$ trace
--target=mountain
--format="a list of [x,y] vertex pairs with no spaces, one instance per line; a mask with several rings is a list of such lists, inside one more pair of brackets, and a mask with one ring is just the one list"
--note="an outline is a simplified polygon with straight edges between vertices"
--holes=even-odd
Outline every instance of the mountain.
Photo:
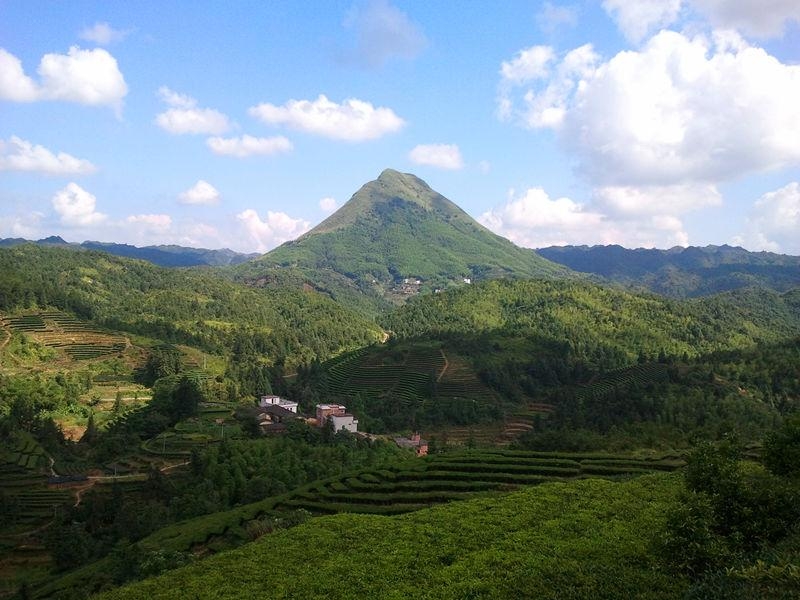
[[340,209],[316,227],[296,240],[286,243],[241,269],[249,278],[276,269],[296,268],[316,285],[350,286],[365,294],[399,301],[421,290],[431,290],[478,280],[501,278],[525,278],[565,276],[568,270],[519,247],[483,227],[452,202],[429,187],[425,182],[414,176],[387,169],[376,180],[366,184]]
[[27,244],[0,250],[0,314],[35,310],[47,307],[69,312],[110,330],[143,335],[164,341],[182,343],[224,356],[243,344],[274,363],[283,363],[290,369],[314,359],[324,359],[345,350],[361,347],[380,340],[384,333],[376,324],[336,303],[325,295],[290,287],[257,290],[234,281],[221,269],[202,268],[170,269],[93,250],[76,251],[71,247]]
[[764,287],[782,292],[800,285],[800,257],[764,252],[750,252],[742,248],[729,246],[677,247],[668,250],[650,249],[627,249],[617,245],[603,246],[563,246],[538,249],[536,254],[577,271],[598,275],[608,280],[634,287],[641,287],[660,294],[678,298],[702,296],[745,287]]
[[175,245],[160,245],[140,247],[126,244],[85,241],[79,244],[67,242],[59,236],[52,236],[35,241],[28,240],[21,238],[12,238],[0,239],[0,247],[11,247],[27,243],[32,243],[45,246],[62,246],[79,249],[99,250],[118,256],[145,260],[159,266],[170,267],[215,266],[235,265],[254,258],[258,254],[245,254],[236,252],[227,248],[216,250],[186,247]]

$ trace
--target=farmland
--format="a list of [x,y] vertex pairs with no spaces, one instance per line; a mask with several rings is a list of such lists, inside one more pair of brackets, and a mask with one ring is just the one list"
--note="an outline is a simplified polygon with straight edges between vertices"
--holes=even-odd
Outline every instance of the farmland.
[[14,332],[25,334],[44,346],[55,349],[73,360],[88,360],[112,356],[124,351],[128,345],[128,341],[121,335],[102,331],[85,322],[63,312],[51,310],[5,317],[0,320],[0,326]]

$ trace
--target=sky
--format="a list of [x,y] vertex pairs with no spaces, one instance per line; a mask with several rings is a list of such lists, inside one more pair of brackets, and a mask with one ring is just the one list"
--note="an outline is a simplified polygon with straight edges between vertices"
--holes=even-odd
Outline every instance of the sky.
[[387,168],[415,174],[490,229],[524,247],[572,244],[620,244],[630,248],[722,244],[800,255],[800,1],[791,0],[577,0],[573,2],[402,0],[171,2],[0,0],[0,236],[35,239],[56,234],[71,242],[90,240],[141,245],[168,244],[263,253],[311,229]]

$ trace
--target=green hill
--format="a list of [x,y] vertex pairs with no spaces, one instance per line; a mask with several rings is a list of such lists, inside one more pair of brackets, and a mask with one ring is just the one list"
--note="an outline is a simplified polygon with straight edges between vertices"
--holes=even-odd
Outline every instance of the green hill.
[[757,286],[785,292],[800,285],[800,257],[783,255],[767,252],[750,252],[739,247],[721,246],[674,248],[668,250],[650,249],[627,249],[617,245],[603,246],[570,246],[542,248],[535,251],[541,256],[579,272],[595,274],[607,280],[677,298],[702,296],[745,287]]
[[566,275],[569,271],[517,246],[483,227],[452,202],[436,192],[415,176],[387,169],[376,180],[366,184],[339,210],[306,234],[239,268],[239,272],[250,278],[278,269],[298,269],[315,285],[341,287],[349,284],[364,294],[399,301],[419,291],[463,283],[464,279],[521,278]]
[[257,542],[149,580],[102,595],[105,599],[173,598],[446,598],[678,598],[688,589],[688,580],[663,570],[650,551],[649,536],[663,527],[667,511],[675,504],[680,480],[671,475],[653,475],[622,483],[593,480],[547,484],[497,497],[458,502],[397,517],[348,514],[317,518],[295,528],[265,536]]
[[253,288],[234,281],[224,271],[207,268],[168,269],[138,260],[127,259],[96,251],[80,251],[68,248],[23,245],[0,250],[0,310],[7,313],[51,307],[71,312],[106,328],[199,347],[218,354],[228,354],[239,346],[246,346],[274,363],[284,362],[289,369],[314,359],[320,359],[381,340],[382,332],[377,325],[334,302],[325,295],[292,287]]

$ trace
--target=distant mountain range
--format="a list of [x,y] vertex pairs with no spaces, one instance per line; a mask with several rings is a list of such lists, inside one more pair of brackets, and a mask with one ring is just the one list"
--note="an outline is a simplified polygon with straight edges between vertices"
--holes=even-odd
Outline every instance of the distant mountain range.
[[212,266],[224,266],[242,263],[260,255],[239,253],[228,249],[214,250],[179,246],[175,245],[163,245],[140,247],[126,244],[85,241],[79,244],[75,243],[69,243],[59,236],[53,236],[34,241],[18,238],[12,238],[0,239],[0,247],[10,247],[27,243],[49,246],[60,246],[81,249],[105,251],[113,255],[144,260],[160,266],[171,267]]
[[26,243],[103,251],[119,256],[145,260],[160,266],[173,267],[209,266],[232,267],[232,276],[252,286],[316,289],[347,305],[376,314],[415,295],[492,279],[552,279],[588,277],[599,283],[610,282],[675,298],[703,296],[748,287],[762,287],[781,292],[800,286],[800,257],[750,251],[726,245],[667,249],[627,249],[617,245],[548,247],[533,251],[519,247],[476,222],[466,212],[413,175],[386,168],[377,179],[362,186],[343,207],[307,233],[263,255],[165,245],[138,247],[126,244],[95,242],[69,243],[56,235],[33,242],[22,239],[0,239],[0,248]]
[[617,245],[603,246],[555,246],[535,250],[538,255],[582,273],[592,274],[626,286],[642,288],[662,295],[679,298],[703,296],[746,287],[763,287],[782,292],[800,286],[800,257],[764,252],[751,252],[739,247],[728,246],[678,247],[666,250],[650,249],[627,249]]

